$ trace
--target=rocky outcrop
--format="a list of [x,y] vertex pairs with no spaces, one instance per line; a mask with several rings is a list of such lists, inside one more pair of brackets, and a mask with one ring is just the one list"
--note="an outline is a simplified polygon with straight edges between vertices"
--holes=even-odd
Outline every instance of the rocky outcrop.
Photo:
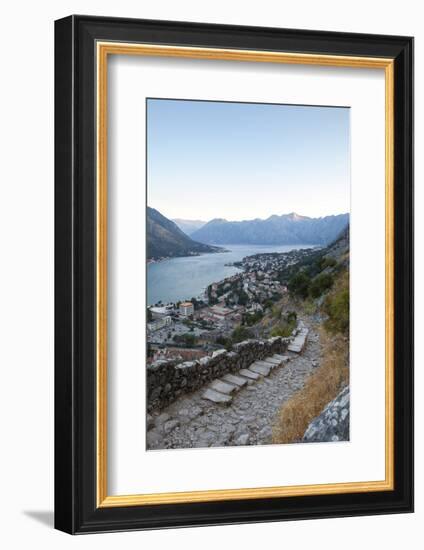
[[210,382],[227,374],[236,374],[242,369],[246,369],[256,361],[264,359],[275,354],[281,354],[286,350],[291,338],[274,337],[267,340],[248,340],[235,345],[232,351],[220,350],[214,352],[212,356],[204,357],[198,360],[179,363],[173,360],[160,360],[147,367],[147,406],[148,412],[161,409],[168,405],[184,394],[195,391]]
[[349,441],[350,401],[349,386],[346,386],[339,394],[336,398],[327,405],[320,415],[315,418],[309,425],[303,437],[303,442],[320,442],[343,441]]

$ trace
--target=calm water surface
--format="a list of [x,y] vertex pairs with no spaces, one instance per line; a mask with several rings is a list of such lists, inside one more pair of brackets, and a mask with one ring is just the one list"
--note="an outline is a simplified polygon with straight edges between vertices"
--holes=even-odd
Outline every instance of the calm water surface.
[[246,256],[260,253],[281,252],[287,252],[294,249],[305,248],[311,248],[311,245],[284,245],[280,246],[270,245],[221,245],[230,252],[225,253],[205,254],[199,256],[175,258],[147,265],[147,294],[148,306],[160,301],[164,303],[173,302],[200,296],[209,284],[219,281],[241,271],[233,266],[224,265],[240,260]]

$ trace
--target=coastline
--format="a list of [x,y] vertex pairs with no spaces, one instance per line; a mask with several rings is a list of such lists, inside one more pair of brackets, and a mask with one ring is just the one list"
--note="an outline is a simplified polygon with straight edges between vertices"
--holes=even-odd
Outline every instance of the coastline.
[[209,254],[213,254],[226,253],[231,252],[224,248],[216,246],[217,250],[212,250],[208,252],[193,253],[184,255],[172,256],[166,256],[158,258],[148,258],[146,261],[146,265],[154,264],[155,263],[159,263],[167,260],[179,258],[186,258],[197,257]]
[[[282,253],[289,252],[295,248],[297,249],[299,245],[283,245],[279,246],[269,245],[224,245],[223,248],[228,251],[224,254],[212,253],[202,254],[195,256],[175,257],[152,261],[147,264],[147,305],[153,305],[159,302],[170,303],[201,295],[207,286],[240,272],[240,267],[228,264],[238,262],[247,256],[271,252],[276,253]],[[300,248],[309,247],[312,245],[300,245]]]

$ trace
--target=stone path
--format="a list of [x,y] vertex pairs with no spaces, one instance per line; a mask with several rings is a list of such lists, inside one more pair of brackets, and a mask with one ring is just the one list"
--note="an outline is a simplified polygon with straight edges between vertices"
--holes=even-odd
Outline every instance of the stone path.
[[293,341],[288,345],[288,350],[297,353],[301,353],[305,345],[308,336],[309,330],[304,324],[303,322],[299,322],[298,331]]
[[192,394],[181,397],[161,412],[147,417],[147,448],[152,449],[268,444],[272,442],[272,428],[283,402],[304,385],[305,378],[317,366],[320,353],[319,334],[300,323],[295,338],[284,356],[276,355],[254,363],[247,369],[242,369],[236,374],[228,374]]

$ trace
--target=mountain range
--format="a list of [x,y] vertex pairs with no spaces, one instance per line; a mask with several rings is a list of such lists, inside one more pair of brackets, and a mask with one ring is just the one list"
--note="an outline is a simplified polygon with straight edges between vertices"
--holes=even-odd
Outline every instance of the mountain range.
[[147,207],[147,259],[156,259],[166,257],[173,257],[197,255],[202,253],[221,252],[222,248],[194,241],[180,229],[175,223],[164,216],[154,208]]
[[206,221],[196,220],[189,220],[177,218],[172,220],[183,232],[189,236],[194,232],[199,229],[207,223]]
[[317,218],[312,218],[292,213],[284,215],[273,215],[266,219],[259,219],[240,221],[229,221],[218,218],[210,221],[192,233],[191,238],[206,244],[241,244],[270,245],[305,244],[326,245],[333,241],[349,223],[349,214],[334,215]]

